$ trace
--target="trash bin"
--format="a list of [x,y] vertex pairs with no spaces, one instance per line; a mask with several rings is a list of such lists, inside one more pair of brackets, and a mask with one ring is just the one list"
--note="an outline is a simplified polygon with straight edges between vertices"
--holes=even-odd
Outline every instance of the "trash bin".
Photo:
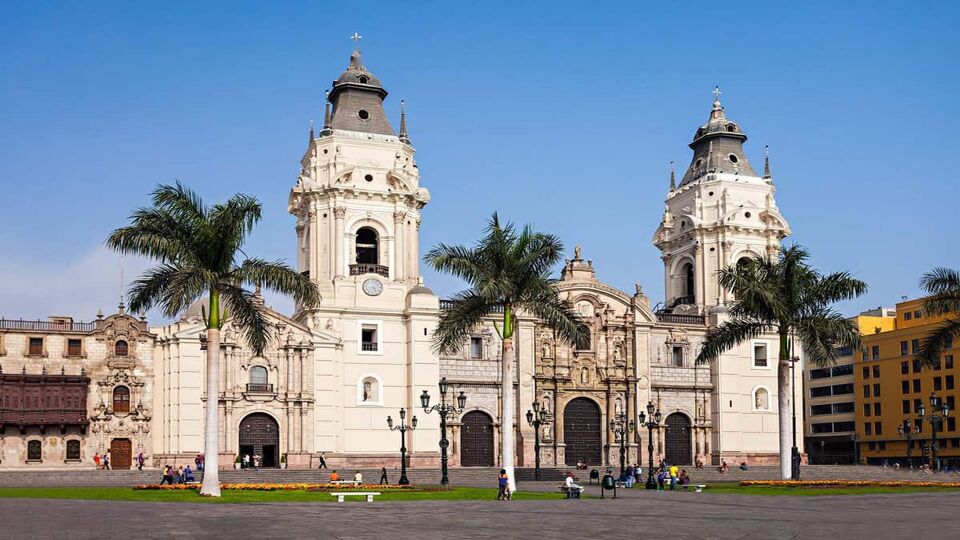
[[599,471],[596,469],[592,469],[589,474],[589,482],[592,486],[593,481],[595,480],[599,481],[600,477]]

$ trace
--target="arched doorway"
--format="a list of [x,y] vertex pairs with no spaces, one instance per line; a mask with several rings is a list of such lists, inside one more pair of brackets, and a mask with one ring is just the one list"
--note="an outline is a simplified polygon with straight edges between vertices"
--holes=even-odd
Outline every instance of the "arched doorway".
[[461,421],[460,440],[461,466],[468,467],[490,467],[494,465],[494,435],[492,418],[487,414],[481,411],[471,411],[464,415]]
[[243,418],[240,424],[239,433],[239,454],[244,455],[250,455],[252,464],[254,456],[258,455],[262,457],[262,466],[266,468],[278,467],[279,458],[278,454],[279,446],[279,427],[276,421],[270,416],[264,413],[253,413]]
[[665,455],[666,461],[672,465],[692,465],[691,426],[690,421],[686,415],[679,413],[674,413],[667,416],[665,423],[666,428],[665,441]]
[[596,403],[587,398],[576,398],[568,403],[564,409],[563,416],[565,455],[565,461],[567,465],[576,465],[579,461],[591,465],[602,465],[601,448],[601,419],[600,410]]

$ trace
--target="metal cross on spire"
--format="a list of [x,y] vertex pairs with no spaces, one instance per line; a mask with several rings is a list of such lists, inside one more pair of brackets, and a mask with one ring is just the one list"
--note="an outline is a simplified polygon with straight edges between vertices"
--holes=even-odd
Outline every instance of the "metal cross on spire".
[[719,101],[719,98],[722,92],[721,91],[719,87],[720,86],[715,86],[714,91],[713,89],[713,94],[715,98],[715,101]]
[[359,48],[359,41],[364,37],[355,31],[349,38],[355,42],[355,47]]

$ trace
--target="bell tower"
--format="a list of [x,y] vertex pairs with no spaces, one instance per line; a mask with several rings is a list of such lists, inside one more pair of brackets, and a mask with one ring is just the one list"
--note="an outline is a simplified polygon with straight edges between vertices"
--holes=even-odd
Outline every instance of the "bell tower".
[[747,137],[738,124],[727,118],[720,100],[720,89],[715,88],[712,108],[707,122],[698,128],[689,146],[693,151],[692,161],[678,184],[671,164],[670,179],[663,218],[651,242],[660,250],[664,266],[665,288],[665,309],[677,313],[704,313],[708,307],[725,303],[729,294],[717,284],[717,271],[745,257],[774,255],[782,239],[790,234],[789,226],[781,214],[774,199],[775,189],[769,166],[769,156],[765,154],[763,175],[758,175],[749,162],[742,146]]

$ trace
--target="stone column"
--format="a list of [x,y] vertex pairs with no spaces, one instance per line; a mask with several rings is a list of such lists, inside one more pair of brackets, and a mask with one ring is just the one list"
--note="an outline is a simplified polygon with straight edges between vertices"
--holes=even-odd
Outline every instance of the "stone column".
[[331,247],[335,254],[335,263],[334,276],[341,277],[345,275],[344,261],[347,247],[345,242],[344,233],[344,220],[346,213],[346,207],[334,207],[335,223],[335,234],[334,239],[335,243]]
[[413,226],[409,227],[410,235],[410,240],[408,252],[408,259],[410,264],[409,273],[408,275],[412,278],[419,278],[419,237],[420,219],[418,215],[414,220]]
[[406,233],[405,222],[406,212],[402,211],[397,211],[393,213],[394,221],[394,238],[396,239],[394,257],[390,264],[395,280],[402,280],[406,278],[405,263],[407,256],[405,249],[405,237]]

